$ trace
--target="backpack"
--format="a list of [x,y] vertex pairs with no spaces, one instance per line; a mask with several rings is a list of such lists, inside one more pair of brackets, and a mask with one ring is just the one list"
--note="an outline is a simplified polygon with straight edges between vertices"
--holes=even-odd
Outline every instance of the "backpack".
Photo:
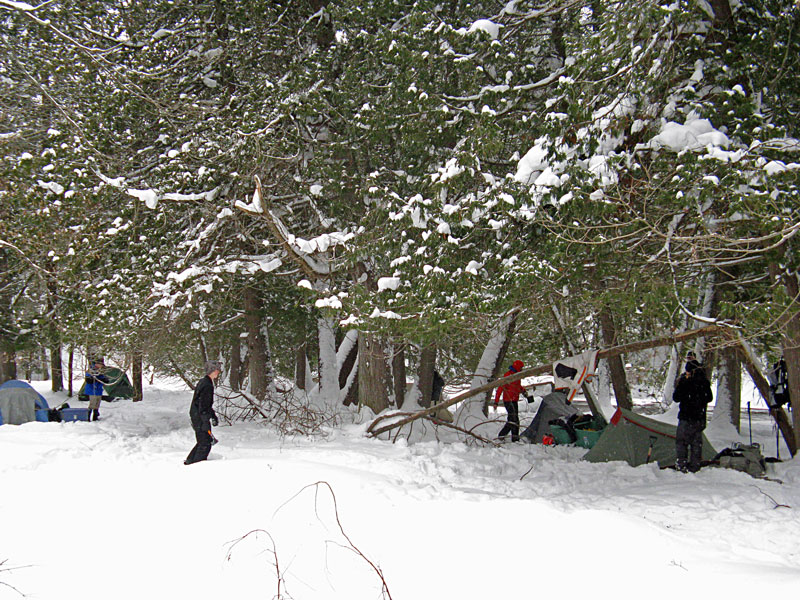
[[744,472],[756,478],[763,478],[766,474],[766,462],[760,450],[760,444],[756,443],[748,445],[740,443],[735,443],[729,448],[727,448],[717,454],[713,462],[717,463],[721,468],[728,468]]

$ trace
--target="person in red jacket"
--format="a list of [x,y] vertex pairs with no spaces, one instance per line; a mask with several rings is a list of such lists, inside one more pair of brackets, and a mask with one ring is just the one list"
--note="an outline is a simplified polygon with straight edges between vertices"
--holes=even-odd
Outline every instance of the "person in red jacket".
[[[501,395],[507,414],[507,421],[497,436],[502,440],[510,431],[512,438],[512,442],[519,442],[519,413],[518,404],[520,394],[524,395],[527,400],[531,402],[531,398],[523,388],[520,379],[498,387],[496,393],[494,403],[497,408]],[[507,377],[519,372],[524,368],[524,363],[520,360],[515,360],[503,377]]]

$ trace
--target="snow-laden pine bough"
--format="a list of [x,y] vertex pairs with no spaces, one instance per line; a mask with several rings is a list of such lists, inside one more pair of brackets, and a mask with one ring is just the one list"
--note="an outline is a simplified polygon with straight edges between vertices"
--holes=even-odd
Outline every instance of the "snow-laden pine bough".
[[[714,338],[721,338],[723,344],[735,347],[742,363],[769,407],[769,411],[776,422],[793,457],[796,453],[797,447],[792,426],[784,409],[776,404],[771,396],[768,382],[757,363],[751,351],[736,329],[722,324],[714,324],[708,326],[651,339],[598,350],[596,354],[596,360],[602,359],[661,346],[673,345],[699,337]],[[511,382],[529,377],[540,376],[551,372],[553,365],[547,364],[524,369],[517,373],[491,381],[463,392],[437,404],[416,412],[403,414],[393,413],[378,416],[368,427],[367,432],[374,437],[402,427],[422,418],[428,417],[443,409]],[[590,403],[593,414],[597,417],[604,418],[598,411],[597,407]]]

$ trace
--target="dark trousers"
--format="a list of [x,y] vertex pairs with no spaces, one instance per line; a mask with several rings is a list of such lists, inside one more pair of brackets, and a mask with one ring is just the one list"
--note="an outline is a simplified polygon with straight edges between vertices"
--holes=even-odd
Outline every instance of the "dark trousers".
[[702,434],[704,427],[704,423],[700,421],[684,420],[679,420],[676,435],[676,456],[678,468],[687,468],[692,471],[697,471],[700,467],[702,448]]
[[202,461],[207,459],[212,445],[212,437],[209,431],[204,428],[196,428],[195,431],[197,443],[190,452],[185,461],[185,464],[191,464]]
[[510,432],[512,436],[512,441],[519,441],[519,417],[518,402],[508,402],[504,401],[504,406],[507,412],[507,421],[497,436],[502,437],[506,435]]

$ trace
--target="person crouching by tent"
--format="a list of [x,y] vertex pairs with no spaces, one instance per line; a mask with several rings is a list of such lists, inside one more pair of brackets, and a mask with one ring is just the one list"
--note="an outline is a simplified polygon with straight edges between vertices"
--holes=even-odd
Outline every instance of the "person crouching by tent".
[[680,404],[676,437],[676,468],[682,472],[690,471],[697,472],[700,466],[702,447],[702,433],[706,425],[706,418],[707,406],[712,399],[711,385],[701,364],[695,359],[689,359],[686,364],[685,371],[679,378],[673,393],[673,401]]
[[[501,395],[507,414],[507,421],[499,433],[498,438],[502,441],[510,431],[512,442],[519,442],[519,412],[518,405],[520,393],[524,395],[526,399],[530,402],[531,398],[523,388],[520,379],[498,387],[496,393],[494,403],[497,408]],[[524,363],[520,360],[515,360],[503,377],[508,377],[521,371],[524,367]]]
[[104,392],[103,383],[109,383],[108,378],[103,374],[104,364],[103,360],[96,360],[91,362],[85,376],[85,386],[84,393],[89,397],[89,420],[96,421],[99,419],[99,408]]
[[196,443],[184,462],[185,466],[207,459],[212,445],[216,441],[211,431],[211,426],[218,426],[218,417],[213,409],[214,393],[214,383],[221,373],[221,367],[219,361],[207,361],[204,366],[206,375],[200,380],[195,388],[193,397],[189,412],[191,423],[196,435]]

